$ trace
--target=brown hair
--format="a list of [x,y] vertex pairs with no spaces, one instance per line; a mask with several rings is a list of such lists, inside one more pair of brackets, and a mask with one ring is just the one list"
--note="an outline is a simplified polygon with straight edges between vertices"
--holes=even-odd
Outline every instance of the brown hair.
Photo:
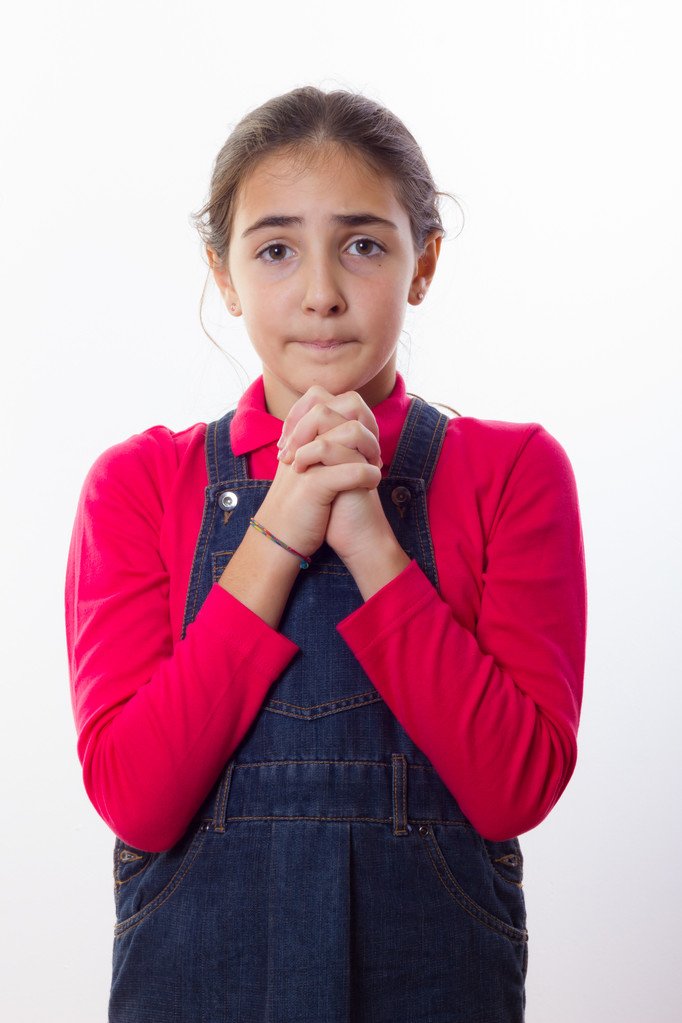
[[257,162],[275,150],[284,149],[306,162],[334,143],[360,155],[373,170],[392,179],[398,199],[408,214],[415,248],[420,253],[428,235],[434,228],[445,234],[439,211],[439,197],[450,193],[438,192],[420,147],[400,119],[380,104],[360,94],[340,90],[326,93],[313,86],[305,86],[273,98],[245,115],[235,127],[217,155],[211,179],[209,199],[191,218],[204,243],[212,249],[225,267],[238,190]]

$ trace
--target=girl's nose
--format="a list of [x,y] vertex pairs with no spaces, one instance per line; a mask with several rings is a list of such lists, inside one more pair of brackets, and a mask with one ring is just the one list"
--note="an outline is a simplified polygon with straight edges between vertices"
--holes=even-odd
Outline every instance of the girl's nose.
[[309,268],[303,298],[303,305],[304,311],[316,312],[320,315],[338,314],[343,312],[346,308],[346,303],[338,280],[333,268],[325,261],[316,260]]

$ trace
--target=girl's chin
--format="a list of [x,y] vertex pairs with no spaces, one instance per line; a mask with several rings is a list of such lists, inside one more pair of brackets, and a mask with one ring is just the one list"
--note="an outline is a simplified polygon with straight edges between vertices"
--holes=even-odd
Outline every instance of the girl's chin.
[[389,363],[368,379],[366,371],[362,374],[362,368],[333,354],[323,353],[321,359],[313,355],[308,366],[300,365],[287,367],[288,373],[274,372],[264,365],[263,371],[266,405],[270,414],[284,420],[293,404],[314,385],[320,386],[332,394],[340,394],[351,390],[358,391],[366,403],[371,407],[389,396],[395,384],[396,370],[394,364]]

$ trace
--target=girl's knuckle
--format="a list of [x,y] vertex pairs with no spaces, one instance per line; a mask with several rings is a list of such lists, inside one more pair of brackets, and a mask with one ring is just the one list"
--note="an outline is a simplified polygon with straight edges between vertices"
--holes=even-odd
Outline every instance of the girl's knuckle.
[[351,473],[351,478],[355,485],[359,486],[363,484],[365,479],[365,472],[362,463],[353,463],[353,467]]

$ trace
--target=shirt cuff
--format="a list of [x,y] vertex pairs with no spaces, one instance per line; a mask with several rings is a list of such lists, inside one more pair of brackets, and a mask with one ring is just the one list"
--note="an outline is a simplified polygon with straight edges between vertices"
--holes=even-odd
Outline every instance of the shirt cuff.
[[196,617],[202,619],[203,627],[224,638],[232,648],[237,648],[242,656],[258,666],[269,677],[277,677],[300,649],[297,644],[275,629],[218,583],[214,583]]
[[404,622],[417,614],[438,595],[434,587],[414,558],[401,572],[349,615],[336,624],[337,631],[357,657],[384,641],[387,636],[401,630]]

